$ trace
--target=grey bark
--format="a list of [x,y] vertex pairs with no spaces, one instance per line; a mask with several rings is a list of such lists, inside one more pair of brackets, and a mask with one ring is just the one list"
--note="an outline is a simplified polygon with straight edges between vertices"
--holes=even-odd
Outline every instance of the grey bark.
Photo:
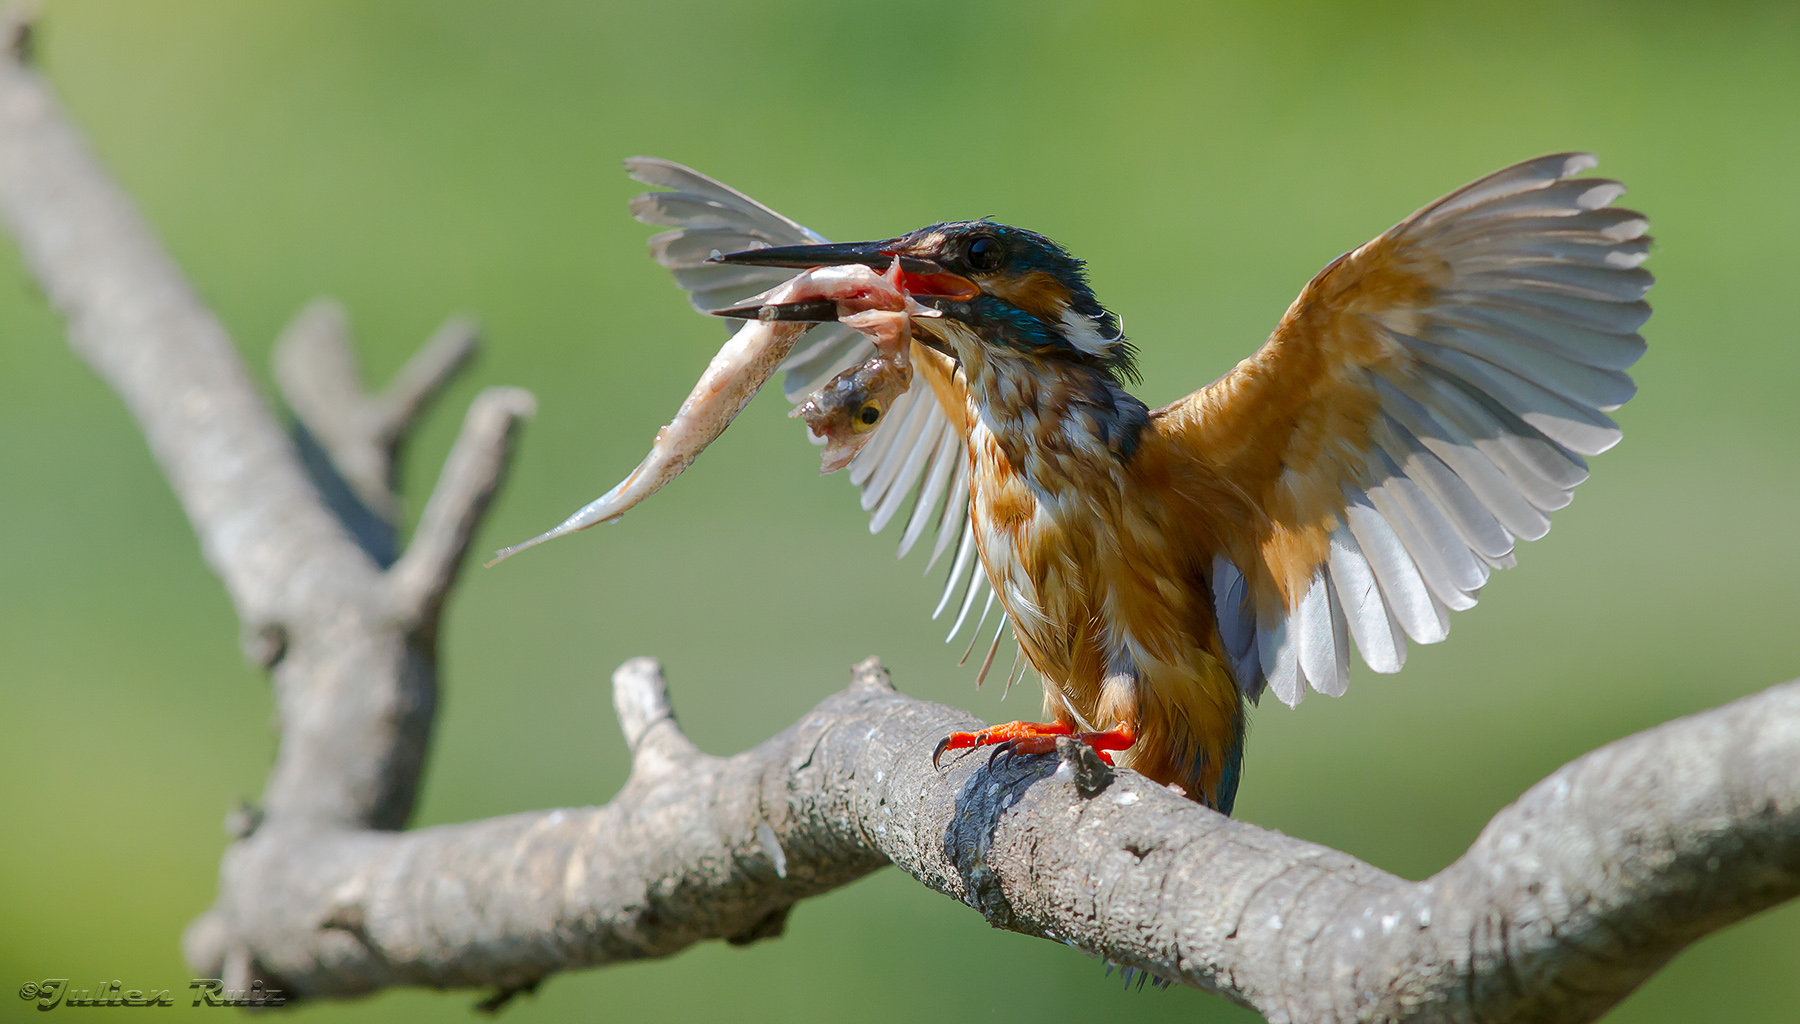
[[254,978],[305,997],[350,996],[398,984],[494,988],[493,1005],[561,970],[674,953],[705,938],[744,942],[779,934],[791,905],[891,863],[1005,928],[1058,941],[1157,979],[1209,989],[1278,1021],[1591,1021],[1697,937],[1800,894],[1800,681],[1618,741],[1565,766],[1497,815],[1467,853],[1430,880],[1406,881],[1327,848],[1225,818],[1067,744],[1057,756],[990,764],[979,755],[933,770],[930,749],[945,732],[977,724],[963,713],[896,694],[876,661],[858,666],[852,685],[764,744],[728,759],[701,754],[679,731],[654,662],[630,661],[614,677],[615,706],[634,760],[629,782],[610,803],[407,831],[435,711],[437,618],[532,402],[523,391],[490,388],[476,399],[409,545],[397,550],[393,463],[411,421],[473,350],[473,330],[453,320],[386,392],[371,397],[359,382],[341,310],[320,304],[302,314],[277,346],[277,379],[297,419],[298,448],[267,409],[226,334],[68,123],[46,84],[23,63],[27,21],[13,13],[0,66],[0,212],[37,279],[68,321],[70,344],[120,395],[142,428],[243,621],[246,653],[272,669],[282,737],[260,812],[243,814],[222,865],[218,901],[187,930],[183,948],[194,968],[242,989]]

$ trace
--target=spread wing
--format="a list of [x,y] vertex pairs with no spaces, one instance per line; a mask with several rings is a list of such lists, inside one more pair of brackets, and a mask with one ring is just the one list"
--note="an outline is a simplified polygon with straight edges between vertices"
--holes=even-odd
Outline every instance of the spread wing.
[[[950,576],[933,618],[953,609],[956,614],[949,641],[960,633],[978,604],[983,610],[974,630],[979,634],[995,602],[977,554],[968,517],[967,432],[959,384],[946,362],[915,346],[914,366],[921,370],[847,469],[875,534],[907,510],[897,556],[904,557],[927,533],[933,536],[927,571],[953,549]],[[637,157],[624,162],[632,179],[669,190],[645,193],[632,200],[631,212],[641,222],[672,228],[649,239],[652,256],[672,274],[700,313],[733,306],[794,276],[791,269],[708,264],[712,251],[730,252],[765,246],[824,243],[827,239],[740,192],[685,166],[660,159]],[[865,337],[842,325],[825,323],[808,331],[782,366],[784,395],[795,403],[839,373],[872,357],[876,349]],[[726,320],[729,331],[741,324]]]
[[1647,223],[1641,214],[1609,205],[1625,190],[1614,181],[1570,177],[1596,164],[1590,155],[1561,153],[1518,164],[1459,189],[1330,265],[1305,287],[1262,348],[1217,382],[1155,413],[1152,423],[1169,446],[1208,464],[1245,505],[1236,522],[1213,523],[1212,591],[1223,644],[1243,692],[1257,697],[1265,685],[1287,704],[1298,704],[1307,685],[1331,696],[1345,691],[1351,637],[1372,670],[1394,673],[1403,664],[1407,639],[1432,644],[1447,636],[1449,611],[1471,607],[1492,569],[1513,566],[1515,541],[1539,539],[1589,470],[1584,459],[1614,446],[1622,433],[1607,413],[1631,398],[1636,388],[1626,371],[1646,349],[1638,330],[1648,317]]

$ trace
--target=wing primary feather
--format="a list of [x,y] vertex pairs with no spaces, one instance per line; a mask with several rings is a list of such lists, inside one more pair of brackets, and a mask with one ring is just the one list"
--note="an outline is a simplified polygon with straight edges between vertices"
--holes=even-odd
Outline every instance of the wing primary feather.
[[[1451,608],[1463,611],[1476,603],[1474,597],[1456,584],[1456,572],[1450,567],[1447,553],[1434,547],[1432,541],[1397,496],[1398,487],[1389,488],[1402,476],[1369,487],[1365,491],[1372,504],[1389,523],[1410,557],[1432,595]],[[1480,563],[1448,526],[1444,524],[1451,543],[1462,550],[1464,559],[1470,566],[1479,567]]]
[[1337,639],[1334,635],[1334,625],[1326,570],[1322,567],[1315,571],[1307,591],[1289,620],[1295,625],[1299,666],[1307,681],[1315,691],[1330,696],[1342,696],[1345,682],[1338,674]]
[[1599,409],[1617,408],[1635,395],[1636,385],[1623,370],[1601,368],[1572,360],[1544,348],[1515,339],[1495,339],[1448,323],[1431,326],[1428,343],[1456,350],[1526,379],[1573,402]]
[[1523,217],[1566,218],[1607,207],[1624,193],[1624,187],[1615,181],[1601,178],[1558,180],[1538,188],[1517,191],[1464,207],[1455,219],[1459,228],[1483,222],[1502,221]]
[[[1470,384],[1492,397],[1542,434],[1566,448],[1583,455],[1598,455],[1616,444],[1623,436],[1615,422],[1599,411],[1581,407],[1509,372],[1454,350],[1415,344],[1412,349],[1423,361]],[[1392,335],[1407,343],[1405,335]]]
[[1399,471],[1384,453],[1377,453],[1385,473],[1379,484],[1369,487],[1367,492],[1378,510],[1393,523],[1406,522],[1409,532],[1400,537],[1432,589],[1448,606],[1459,607],[1458,602],[1447,595],[1451,592],[1471,596],[1487,582],[1488,572],[1435,503],[1416,483]]
[[1516,164],[1488,175],[1460,188],[1413,215],[1408,221],[1427,228],[1460,212],[1513,194],[1541,189],[1580,172],[1597,166],[1598,161],[1592,154],[1573,152],[1553,154]]
[[1382,394],[1384,410],[1420,444],[1457,475],[1481,504],[1510,533],[1528,540],[1540,539],[1549,529],[1549,519],[1525,498],[1497,466],[1477,449],[1466,433],[1377,376],[1377,390]]
[[866,512],[874,509],[895,486],[927,426],[935,417],[942,419],[941,409],[933,396],[919,393],[920,385],[916,383],[907,393],[913,396],[901,423],[896,425],[898,431],[887,448],[875,469],[862,484],[861,505]]
[[1477,556],[1485,563],[1495,569],[1508,569],[1517,567],[1516,552],[1509,552],[1500,556],[1491,556],[1477,551]]
[[1333,640],[1334,677],[1336,681],[1336,692],[1320,691],[1329,696],[1342,696],[1347,690],[1349,670],[1349,637],[1346,615],[1338,599],[1335,585],[1326,586],[1326,595],[1331,618],[1331,633]]
[[1598,246],[1616,246],[1630,258],[1632,254],[1651,242],[1648,220],[1638,211],[1620,208],[1606,208],[1596,210],[1562,211],[1555,214],[1526,214],[1498,219],[1478,219],[1465,222],[1452,221],[1419,238],[1450,258],[1501,251],[1500,246],[1528,248],[1532,240],[1553,239],[1587,243]]
[[879,533],[895,515],[918,481],[928,457],[937,448],[940,432],[948,429],[948,422],[936,400],[924,400],[919,403],[921,423],[916,438],[901,460],[898,449],[891,453],[889,458],[898,462],[898,470],[891,474],[886,484],[886,493],[875,510],[870,523],[870,534]]
[[746,266],[716,265],[703,265],[696,268],[673,268],[671,275],[683,290],[737,289],[745,296],[755,295],[792,278],[795,274],[789,269]]
[[938,528],[938,535],[925,570],[927,574],[945,551],[954,537],[960,537],[961,527],[967,515],[969,472],[963,444],[960,438],[956,438],[956,447],[952,457],[956,465],[955,475],[950,494],[945,503],[943,517]]
[[982,685],[993,663],[998,648],[1000,644],[1001,634],[1005,631],[1007,624],[1007,618],[1003,611],[1001,620],[997,626],[987,653],[977,675],[976,684],[978,688]]
[[1426,404],[1464,431],[1478,450],[1485,454],[1535,507],[1550,512],[1568,505],[1572,488],[1587,478],[1586,464],[1505,411],[1483,401],[1434,372],[1427,372],[1395,384],[1416,401]]
[[1351,532],[1368,561],[1381,590],[1386,605],[1408,637],[1417,642],[1426,644],[1439,642],[1447,636],[1448,620],[1437,609],[1421,576],[1388,522],[1360,491],[1349,495],[1346,513]]
[[1459,392],[1471,403],[1503,427],[1502,434],[1518,442],[1517,450],[1544,478],[1565,489],[1571,489],[1585,481],[1590,473],[1585,457],[1546,436],[1496,399],[1473,385],[1435,367],[1422,367],[1421,377],[1433,381],[1447,391]]
[[992,587],[979,563],[969,573],[970,585],[966,592],[957,619],[953,624],[952,629],[944,642],[949,643],[960,631],[976,598],[980,596],[982,586],[988,586],[991,601]]
[[1616,333],[1550,321],[1518,311],[1465,305],[1445,308],[1434,313],[1434,320],[1448,327],[1453,327],[1471,336],[1486,339],[1482,344],[1492,346],[1523,343],[1577,363],[1608,370],[1625,370],[1637,362],[1646,350],[1646,343],[1638,332]]
[[1270,624],[1259,623],[1257,630],[1257,655],[1268,687],[1283,703],[1295,708],[1304,695],[1293,635],[1293,616],[1291,610]]
[[687,192],[704,201],[739,214],[740,219],[763,229],[783,243],[826,242],[825,238],[733,188],[689,167],[663,159],[639,156],[626,159],[624,163],[629,176],[644,184]]
[[922,535],[934,516],[955,464],[955,449],[959,439],[946,421],[929,470],[903,534],[896,558],[904,558]]
[[[912,497],[911,510],[904,519],[905,524],[896,553],[896,560],[903,559],[917,539],[917,533],[922,531],[924,522],[931,518],[925,497],[925,485],[911,490]],[[929,470],[923,483],[930,484]],[[918,532],[914,529],[915,522],[920,524]]]
[[982,614],[973,627],[971,641],[958,663],[959,666],[966,663],[979,638],[979,632],[991,611],[997,595],[997,590],[991,586],[988,589],[988,596],[983,608]]
[[1008,673],[1001,700],[1004,700],[1017,680],[1023,678],[1024,669],[1020,666],[1024,665],[1022,644],[1017,643],[1016,629],[1013,634],[1015,641],[1015,659]]
[[1332,582],[1352,636],[1365,663],[1374,671],[1385,674],[1397,673],[1404,664],[1406,648],[1403,636],[1387,609],[1372,569],[1347,524],[1340,524],[1331,536],[1328,560]]
[[716,229],[706,230],[677,228],[655,234],[646,241],[653,260],[666,269],[694,269],[706,266],[711,251],[729,252],[750,248],[759,244],[767,245],[771,243],[761,232],[730,229]]
[[1609,240],[1595,231],[1569,231],[1558,225],[1537,232],[1521,233],[1516,231],[1486,232],[1466,236],[1457,244],[1447,246],[1459,269],[1474,273],[1530,268],[1529,273],[1541,266],[1578,267],[1595,271],[1631,271],[1639,269],[1650,253],[1650,242],[1645,236],[1623,241]]
[[956,553],[939,603],[931,616],[933,620],[937,619],[948,605],[958,583],[966,578],[965,571],[968,560],[974,550],[973,525],[964,514],[963,529],[958,531],[959,539]]
[[1635,334],[1651,316],[1651,307],[1644,301],[1624,302],[1598,301],[1573,297],[1545,289],[1493,287],[1475,291],[1448,290],[1441,296],[1448,306],[1467,306],[1513,312],[1558,324],[1569,324],[1592,331],[1621,335]]
[[1428,450],[1401,425],[1384,414],[1375,432],[1378,443],[1395,465],[1429,495],[1471,549],[1496,557],[1512,549],[1513,538],[1460,477]]
[[632,215],[642,223],[712,231],[737,229],[743,227],[745,219],[741,213],[718,202],[693,193],[672,191],[645,193],[633,198],[628,205]]
[[1457,290],[1470,292],[1505,291],[1546,292],[1570,298],[1603,303],[1635,303],[1643,300],[1654,283],[1654,276],[1640,267],[1592,266],[1573,261],[1542,259],[1533,261],[1517,260],[1503,265],[1488,267],[1471,267],[1468,261],[1458,265]]

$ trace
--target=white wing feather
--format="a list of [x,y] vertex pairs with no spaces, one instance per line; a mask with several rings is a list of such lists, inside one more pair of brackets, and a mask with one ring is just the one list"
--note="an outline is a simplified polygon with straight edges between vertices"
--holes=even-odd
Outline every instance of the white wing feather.
[[[917,496],[900,541],[899,557],[908,553],[928,529],[937,530],[927,571],[955,541],[962,539],[934,619],[949,606],[952,593],[962,588],[966,595],[949,641],[955,639],[984,590],[992,594],[966,528],[968,491],[966,447],[922,377],[915,377],[912,387],[893,403],[890,413],[849,466],[848,476],[861,492],[862,507],[871,513],[871,532],[879,532],[897,517],[909,496]],[[739,251],[756,247],[825,243],[827,239],[740,192],[690,168],[664,160],[640,157],[626,160],[627,171],[635,180],[669,190],[646,193],[632,200],[631,213],[642,222],[671,228],[649,240],[652,257],[671,272],[696,309],[702,312],[731,307],[796,275],[792,269],[732,266],[705,262],[711,253]],[[839,373],[875,355],[875,347],[864,336],[840,324],[813,327],[783,363],[785,396],[794,404]],[[725,321],[733,331],[739,322]]]

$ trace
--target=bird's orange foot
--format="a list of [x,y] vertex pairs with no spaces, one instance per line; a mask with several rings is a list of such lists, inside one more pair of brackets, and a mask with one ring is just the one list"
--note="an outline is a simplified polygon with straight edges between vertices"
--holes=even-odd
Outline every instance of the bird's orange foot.
[[1050,753],[1055,751],[1057,737],[1070,736],[1094,749],[1107,764],[1112,764],[1111,751],[1127,749],[1137,740],[1135,730],[1124,724],[1102,732],[1077,733],[1066,723],[1013,722],[972,732],[955,732],[941,740],[934,752],[933,766],[937,768],[945,751],[986,746],[997,747],[990,757],[990,766],[1004,757]]

